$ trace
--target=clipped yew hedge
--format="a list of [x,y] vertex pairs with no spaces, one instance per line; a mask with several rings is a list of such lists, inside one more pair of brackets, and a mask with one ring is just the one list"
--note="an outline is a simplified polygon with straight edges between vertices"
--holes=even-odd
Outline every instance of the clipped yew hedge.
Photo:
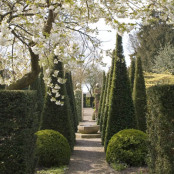
[[36,91],[8,91],[2,90],[4,91],[0,91],[0,174],[33,174],[35,167],[35,156],[34,152],[36,140],[36,136],[33,135],[38,129],[39,121],[37,111],[37,95]]
[[147,93],[147,103],[148,107],[147,122],[147,129],[149,144],[148,142],[149,155],[148,166],[149,164],[150,173],[163,174],[173,174],[174,172],[174,85],[161,85],[159,86],[155,86],[148,88]]

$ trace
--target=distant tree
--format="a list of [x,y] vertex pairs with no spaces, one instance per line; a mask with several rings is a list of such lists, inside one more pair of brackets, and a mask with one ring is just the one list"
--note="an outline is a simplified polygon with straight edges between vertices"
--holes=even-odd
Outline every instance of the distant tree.
[[157,56],[155,58],[155,62],[154,71],[162,73],[160,72],[168,72],[174,74],[174,46],[170,44],[166,44],[165,47],[160,49]]
[[146,131],[146,118],[147,106],[146,95],[146,91],[144,77],[142,68],[141,59],[142,58],[138,57],[136,58],[135,73],[134,85],[133,92],[133,99],[135,111],[136,120],[137,124],[137,127],[139,130]]
[[157,22],[152,22],[148,25],[141,26],[140,30],[135,37],[137,38],[137,41],[132,41],[138,43],[134,44],[135,50],[142,60],[142,65],[144,70],[150,72],[152,72],[154,68],[154,65],[156,61],[156,56],[157,56],[160,49],[160,48],[164,48],[167,43],[172,44],[170,45],[174,44],[174,34],[173,25],[167,25],[166,22],[156,21]]
[[84,83],[88,90],[91,96],[92,97],[94,93],[94,89],[97,83],[101,89],[102,85],[103,79],[103,70],[98,66],[100,65],[95,64],[91,64],[93,65],[90,65],[86,68],[85,73]]
[[133,103],[131,93],[130,85],[128,77],[127,70],[123,54],[122,39],[121,35],[117,35],[116,43],[116,47],[114,63],[114,67],[113,76],[110,95],[109,104],[109,115],[107,123],[105,141],[105,152],[109,141],[113,135],[121,130],[131,128],[135,128],[135,117]]

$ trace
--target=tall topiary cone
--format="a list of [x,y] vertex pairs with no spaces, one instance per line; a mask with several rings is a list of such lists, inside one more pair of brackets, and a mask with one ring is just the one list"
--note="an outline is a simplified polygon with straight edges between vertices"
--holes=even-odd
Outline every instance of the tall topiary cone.
[[135,109],[135,113],[137,124],[137,128],[140,130],[145,131],[146,129],[146,118],[147,106],[146,95],[146,91],[144,77],[142,67],[141,58],[139,57],[137,57],[135,69],[135,77],[134,81],[133,96],[134,107]]
[[[71,110],[68,96],[67,95],[66,85],[65,84],[61,84],[57,81],[57,77],[52,76],[53,72],[51,75],[52,82],[54,85],[54,87],[57,83],[60,87],[60,91],[59,89],[60,96],[57,98],[56,99],[64,102],[64,106],[56,105],[56,103],[51,101],[51,96],[46,93],[45,100],[45,102],[42,116],[42,120],[41,129],[51,129],[59,132],[64,135],[67,139],[70,145],[71,149],[73,149],[75,136],[74,131],[73,125],[71,121]],[[60,78],[64,78],[64,73],[63,66],[62,62],[58,61],[58,64],[54,64],[54,70],[58,70],[59,71],[58,76]],[[51,92],[51,88],[47,88],[47,93],[50,89]],[[52,93],[52,97],[53,96],[56,94]],[[61,97],[64,96],[64,99]],[[56,59],[56,57],[53,58]]]
[[122,40],[121,36],[117,35],[116,44],[116,52],[115,50],[116,55],[114,61],[114,67],[112,83],[110,95],[109,106],[109,113],[106,131],[105,144],[105,152],[107,148],[107,146],[109,141],[113,135],[121,130],[131,128],[135,128],[135,119],[133,103],[131,93],[130,85],[128,77],[127,70],[123,54]]
[[102,133],[103,127],[102,129],[103,123],[104,111],[106,102],[106,98],[108,85],[109,73],[107,73],[106,79],[104,92],[103,97],[102,105],[101,109],[100,122],[100,130]]
[[109,74],[108,85],[106,97],[106,101],[104,111],[103,121],[102,130],[101,139],[102,137],[102,143],[103,145],[105,141],[106,131],[107,123],[109,112],[108,114],[109,106],[109,100],[111,89],[112,80],[114,68],[114,67],[115,51],[114,49],[112,57],[112,61],[110,70]]
[[134,82],[135,72],[135,57],[134,59],[132,55],[131,59],[130,72],[130,82],[131,90],[133,91]]
[[77,132],[77,127],[78,123],[77,112],[75,103],[75,99],[73,87],[71,74],[70,72],[66,72],[65,78],[67,79],[66,86],[67,92],[69,99],[71,109],[72,115],[72,120],[74,127],[75,132]]
[[102,89],[100,97],[99,107],[97,119],[99,119],[97,121],[97,125],[101,124],[100,123],[100,119],[102,107],[102,103],[104,99],[104,94],[105,86],[106,78],[104,70],[103,73],[103,80]]

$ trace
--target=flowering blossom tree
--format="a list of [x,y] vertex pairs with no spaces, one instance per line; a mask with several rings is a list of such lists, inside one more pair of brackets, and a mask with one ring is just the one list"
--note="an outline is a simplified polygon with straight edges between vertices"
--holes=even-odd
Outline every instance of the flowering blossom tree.
[[[7,89],[21,89],[31,84],[36,78],[40,71],[40,67],[44,67],[45,70],[44,77],[46,84],[58,93],[59,87],[55,88],[51,81],[50,74],[52,73],[50,57],[57,56],[53,61],[56,65],[60,60],[65,64],[65,68],[69,69],[77,63],[81,61],[86,53],[91,54],[95,54],[100,43],[94,36],[94,33],[98,31],[90,28],[90,23],[96,23],[101,18],[105,18],[107,23],[111,24],[119,30],[132,29],[133,24],[129,25],[130,27],[125,28],[125,26],[120,24],[118,18],[124,18],[137,19],[141,18],[146,23],[151,19],[147,17],[153,10],[162,12],[166,12],[160,14],[160,17],[169,21],[172,22],[174,18],[174,12],[173,8],[174,0],[168,0],[164,1],[160,0],[137,1],[139,0],[120,0],[116,1],[110,0],[0,0],[0,70],[7,70],[10,75],[5,79],[0,78],[0,83],[8,84]],[[58,78],[59,82],[64,83],[66,80]],[[58,77],[58,71],[54,71],[54,75]]]

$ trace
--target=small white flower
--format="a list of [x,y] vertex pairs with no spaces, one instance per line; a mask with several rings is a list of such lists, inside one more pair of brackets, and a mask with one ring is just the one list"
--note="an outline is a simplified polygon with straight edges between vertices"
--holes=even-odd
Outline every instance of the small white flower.
[[49,74],[50,74],[50,69],[46,69],[46,73]]
[[51,96],[51,93],[49,92],[46,93]]
[[61,53],[61,51],[58,45],[54,50],[54,54],[56,55],[60,55]]
[[57,100],[53,97],[51,99],[52,102]]
[[60,94],[58,93],[57,92],[55,97],[57,98],[60,97]]
[[57,93],[58,91],[59,90],[53,89],[52,88],[52,93]]
[[56,89],[60,89],[60,87],[57,83],[54,88]]
[[61,102],[60,101],[56,101],[56,105],[61,105]]
[[49,8],[49,10],[53,10],[54,8],[54,6],[52,4]]
[[54,59],[54,64],[58,64],[58,60],[56,59]]

